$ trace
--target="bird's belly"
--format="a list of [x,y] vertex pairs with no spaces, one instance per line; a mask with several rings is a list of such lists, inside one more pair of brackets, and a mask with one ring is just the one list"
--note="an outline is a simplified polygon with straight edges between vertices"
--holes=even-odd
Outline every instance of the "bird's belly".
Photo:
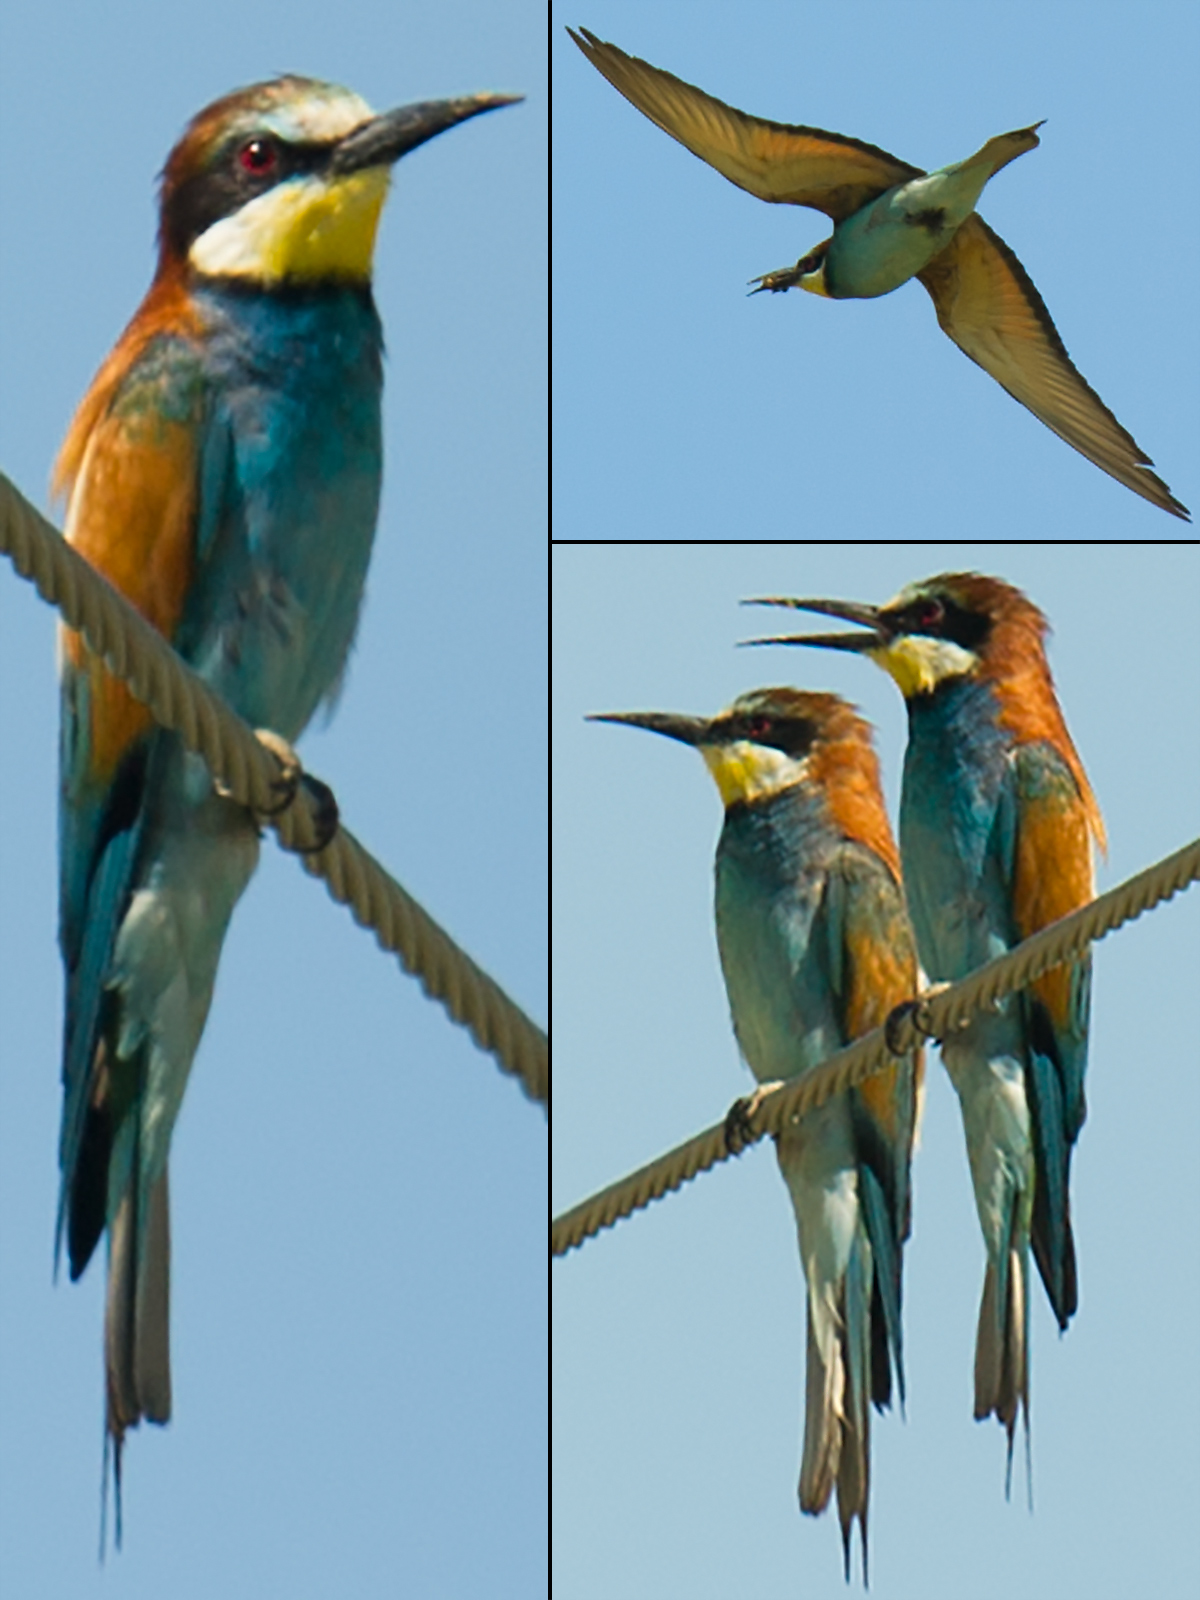
[[1007,920],[1003,906],[998,903],[999,886],[977,850],[973,858],[944,826],[945,819],[932,818],[925,823],[902,813],[902,852],[906,891],[921,963],[932,981],[955,981],[1009,948],[1002,930]]
[[842,1040],[826,970],[810,948],[807,909],[783,895],[773,905],[757,883],[741,884],[735,874],[726,870],[719,879],[717,929],[721,960],[735,1033],[744,1058],[760,1083],[791,1077],[810,1070],[839,1048]]
[[826,285],[832,298],[871,298],[892,292],[924,268],[949,242],[963,218],[948,212],[938,201],[936,193],[924,194],[914,182],[889,191],[836,226],[826,259]]
[[999,1014],[977,1016],[966,1032],[943,1045],[943,1059],[960,1102],[978,1216],[991,1256],[996,1257],[1012,1225],[1013,1194],[1022,1195],[1023,1227],[1028,1228],[1028,1209],[1032,1200],[1033,1152],[1020,1027],[1011,996]]

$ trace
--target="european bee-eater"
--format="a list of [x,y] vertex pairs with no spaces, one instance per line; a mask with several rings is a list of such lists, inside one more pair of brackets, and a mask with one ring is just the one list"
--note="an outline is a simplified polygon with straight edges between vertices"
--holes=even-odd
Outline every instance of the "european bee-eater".
[[[1104,848],[1103,820],[1058,703],[1045,652],[1046,618],[1019,590],[996,578],[958,572],[911,585],[883,607],[824,600],[770,601],[863,624],[862,633],[802,636],[765,642],[805,644],[864,653],[890,674],[905,697],[909,726],[900,811],[900,839],[906,892],[922,965],[933,980],[954,981],[1094,898],[1093,841]],[[1087,955],[1051,971],[944,1041],[943,1058],[960,1100],[975,1199],[988,1256],[975,1359],[975,1417],[995,1414],[1007,1430],[1009,1470],[1018,1408],[1028,1417],[1028,1249],[1030,1241],[1055,1317],[1063,1330],[1077,1307],[1077,1279],[1069,1200],[1070,1156],[1084,1119],[1091,963]]]
[[[520,97],[490,94],[416,104],[379,115],[346,88],[289,75],[229,94],[197,114],[169,156],[162,176],[158,267],[148,294],[82,401],[57,462],[55,488],[69,494],[66,535],[247,721],[292,741],[337,689],[356,628],[380,496],[382,334],[370,287],[374,241],[394,162],[444,129]],[[65,1232],[72,1279],[81,1275],[105,1229],[109,1237],[105,1346],[108,1420],[119,1500],[122,1436],[143,1417],[161,1424],[171,1413],[168,1319],[169,1245],[167,1175],[169,1141],[206,1017],[228,918],[255,868],[260,843],[254,816],[215,791],[207,767],[165,732],[70,631],[61,646],[60,941],[67,973],[58,1247]]]
[[[698,748],[715,780],[726,811],[716,855],[715,916],[721,964],[740,1051],[761,1085],[810,1072],[841,1047],[884,1022],[891,1008],[916,991],[916,955],[868,725],[837,696],[784,689],[754,690],[712,719],[660,713],[613,714],[595,719],[639,726]],[[910,1229],[909,1175],[921,1071],[919,1051],[802,1117],[777,1139],[778,1161],[794,1207],[808,1296],[806,1411],[799,1498],[803,1512],[823,1512],[836,1483],[847,1577],[853,1521],[859,1522],[866,1579],[870,1402],[883,1409],[890,1401],[893,1362],[902,1400],[901,1249]]]
[[1153,464],[1073,365],[1049,312],[1018,258],[974,210],[987,181],[1005,165],[1038,145],[1039,124],[992,138],[973,156],[928,174],[866,142],[826,131],[752,117],[581,29],[570,36],[597,70],[647,118],[739,187],[763,200],[807,206],[822,211],[834,222],[834,233],[791,267],[756,278],[760,290],[782,291],[795,286],[832,299],[871,298],[891,292],[915,276],[929,292],[941,328],[965,353],[1066,442],[1135,493],[1183,519],[1190,514],[1149,467]]

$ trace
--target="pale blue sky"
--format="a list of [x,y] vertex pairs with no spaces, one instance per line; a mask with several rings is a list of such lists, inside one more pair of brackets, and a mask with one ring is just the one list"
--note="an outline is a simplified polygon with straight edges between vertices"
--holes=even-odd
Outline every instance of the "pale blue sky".
[[[545,1587],[545,1120],[322,888],[268,843],[258,876],[233,920],[211,1014],[173,1144],[175,1418],[166,1430],[143,1427],[127,1441],[125,1551],[97,1568],[102,1430],[102,1259],[76,1284],[52,1284],[62,983],[55,939],[56,698],[53,613],[0,564],[0,1594],[205,1597],[537,1595]],[[525,91],[528,101],[449,132],[401,163],[380,235],[376,291],[387,339],[385,496],[364,621],[336,720],[301,743],[309,765],[335,787],[347,823],[532,1014],[545,1021],[545,153],[547,97],[543,14],[511,1],[393,7],[371,0],[251,9],[218,0],[192,11],[132,0],[9,8],[0,27],[0,464],[39,506],[70,413],[145,289],[153,265],[154,179],[187,118],[217,94],[284,69],[344,81],[379,107],[481,89]]]
[[[711,927],[711,870],[721,806],[702,764],[682,746],[582,721],[593,710],[713,711],[747,688],[781,681],[844,693],[875,722],[893,816],[904,742],[903,706],[892,684],[862,659],[733,649],[763,627],[737,600],[772,591],[885,600],[909,579],[971,566],[1017,582],[1052,619],[1051,666],[1109,827],[1108,887],[1197,833],[1200,559],[1186,527],[1133,496],[1065,446],[949,344],[918,285],[856,306],[745,294],[747,278],[791,262],[828,232],[820,214],[754,201],[640,117],[578,54],[562,27],[580,24],[748,111],[866,138],[923,167],[963,158],[993,134],[1046,117],[1041,147],[1001,173],[980,207],[1037,283],[1077,364],[1186,504],[1200,504],[1200,327],[1186,283],[1200,248],[1187,161],[1200,142],[1200,14],[1186,5],[759,4],[598,3],[590,12],[555,5],[555,537],[561,540],[747,541],[704,547],[557,547],[553,561],[553,917],[558,1039],[553,1200],[557,1212],[719,1117],[752,1080],[735,1053]],[[955,1099],[934,1051],[905,1276],[909,1418],[880,1418],[874,1434],[872,1593],[887,1600],[1194,1595],[1200,1576],[1193,1530],[1200,1479],[1200,1394],[1193,1335],[1200,1306],[1200,1218],[1196,1166],[1200,897],[1194,889],[1097,949],[1088,1120],[1073,1167],[1081,1310],[1061,1340],[1038,1287],[1033,1312],[1032,1425],[1035,1514],[1026,1511],[1023,1467],[1005,1504],[1003,1430],[971,1421],[971,1364],[983,1260]],[[570,1598],[843,1593],[837,1523],[797,1513],[805,1310],[792,1216],[770,1150],[758,1149],[591,1242],[554,1267],[555,1583]]]

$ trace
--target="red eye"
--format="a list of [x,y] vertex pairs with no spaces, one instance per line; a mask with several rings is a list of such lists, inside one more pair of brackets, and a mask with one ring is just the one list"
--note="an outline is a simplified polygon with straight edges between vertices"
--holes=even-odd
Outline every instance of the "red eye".
[[773,725],[771,718],[764,716],[759,716],[752,719],[749,725],[749,734],[752,739],[759,740],[766,738],[771,733]]
[[943,620],[944,610],[940,602],[930,599],[920,603],[917,609],[917,621],[920,626],[926,627],[935,626]]
[[245,172],[255,176],[260,176],[268,173],[275,167],[277,160],[277,150],[273,140],[262,138],[255,138],[248,141],[239,149],[238,156],[239,164]]

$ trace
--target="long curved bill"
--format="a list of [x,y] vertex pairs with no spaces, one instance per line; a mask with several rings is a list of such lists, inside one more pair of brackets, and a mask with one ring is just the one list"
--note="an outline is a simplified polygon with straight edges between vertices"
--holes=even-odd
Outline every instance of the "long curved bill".
[[410,151],[444,131],[471,117],[522,101],[522,95],[484,92],[452,99],[414,103],[377,115],[353,130],[340,141],[331,156],[330,169],[333,176],[342,175],[377,166],[390,166]]
[[695,747],[704,743],[711,725],[710,720],[681,714],[650,712],[633,712],[629,713],[595,714],[588,716],[585,720],[629,725],[658,733]]
[[748,646],[773,645],[805,645],[856,652],[868,652],[883,647],[889,641],[879,607],[870,604],[822,599],[798,599],[779,597],[764,597],[745,600],[742,604],[773,606],[810,612],[860,624],[866,632],[784,635],[753,639],[741,642]]

